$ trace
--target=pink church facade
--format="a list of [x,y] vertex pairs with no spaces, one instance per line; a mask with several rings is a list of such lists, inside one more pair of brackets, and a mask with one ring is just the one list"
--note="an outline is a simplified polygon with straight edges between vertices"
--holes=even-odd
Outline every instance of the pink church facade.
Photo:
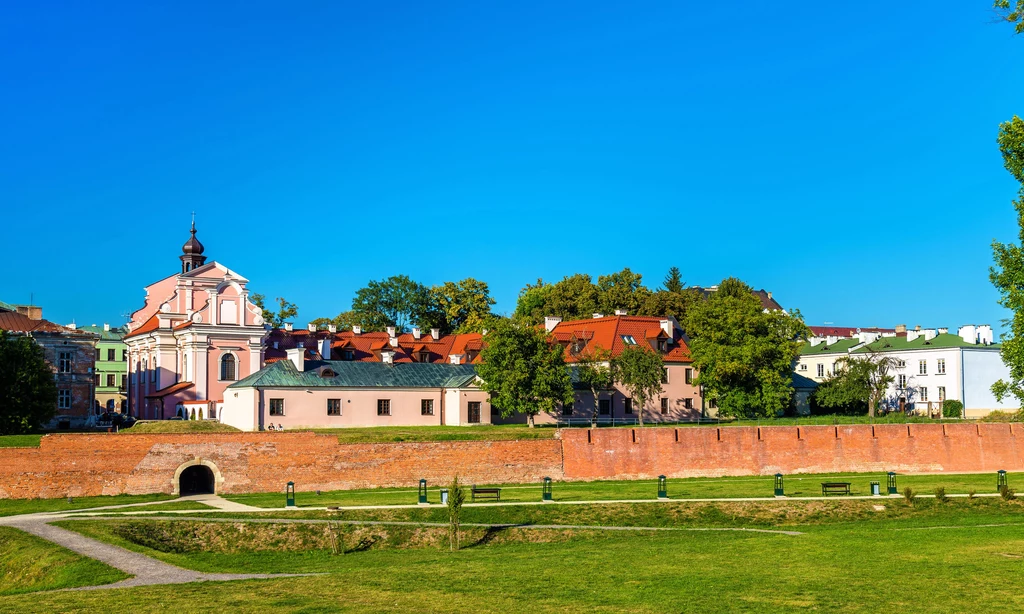
[[228,385],[259,370],[263,365],[263,348],[266,335],[261,310],[249,301],[248,280],[217,262],[206,262],[203,245],[196,239],[194,224],[191,238],[183,247],[180,272],[147,286],[145,305],[132,314],[124,341],[127,346],[129,367],[128,394],[132,413],[141,419],[166,419],[176,415],[215,418]]

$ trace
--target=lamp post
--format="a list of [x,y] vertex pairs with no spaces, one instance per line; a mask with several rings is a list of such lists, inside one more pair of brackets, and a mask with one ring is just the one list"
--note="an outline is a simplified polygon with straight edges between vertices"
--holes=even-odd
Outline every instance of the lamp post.
[[419,479],[418,496],[418,502],[420,505],[424,505],[428,504],[427,497],[427,479]]
[[784,476],[780,473],[776,473],[774,477],[774,494],[776,497],[780,497],[784,496]]
[[286,486],[286,507],[295,507],[295,489],[293,481],[289,481]]
[[887,491],[889,495],[897,494],[896,476],[896,472],[887,472]]
[[542,496],[542,501],[548,502],[552,501],[552,481],[550,477],[543,477]]
[[658,499],[667,499],[667,483],[665,475],[658,475]]
[[1002,493],[1003,489],[1008,487],[1007,478],[1007,472],[1004,470],[999,470],[997,473],[997,492]]

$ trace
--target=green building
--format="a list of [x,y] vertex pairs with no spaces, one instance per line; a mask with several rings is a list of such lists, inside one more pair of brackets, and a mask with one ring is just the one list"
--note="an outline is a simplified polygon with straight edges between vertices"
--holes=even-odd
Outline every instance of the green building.
[[94,376],[95,390],[95,413],[101,413],[105,411],[115,411],[128,414],[127,399],[127,348],[122,339],[128,331],[123,327],[112,328],[108,323],[100,326],[95,325],[81,326],[78,330],[94,333],[99,337],[96,347],[96,355]]

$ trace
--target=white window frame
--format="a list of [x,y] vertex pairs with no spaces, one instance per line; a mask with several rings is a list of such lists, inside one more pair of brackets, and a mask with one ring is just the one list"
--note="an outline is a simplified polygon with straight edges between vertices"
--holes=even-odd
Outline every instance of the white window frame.
[[927,364],[927,360],[923,359],[919,361],[919,371],[918,375],[928,375]]
[[946,362],[944,358],[938,358],[937,361],[937,365],[936,374],[946,374]]

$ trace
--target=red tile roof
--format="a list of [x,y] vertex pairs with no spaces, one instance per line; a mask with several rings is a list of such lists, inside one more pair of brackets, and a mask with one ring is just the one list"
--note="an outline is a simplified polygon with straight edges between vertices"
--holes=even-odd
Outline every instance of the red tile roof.
[[[552,333],[556,340],[568,342],[573,338],[588,340],[583,351],[592,351],[599,348],[610,351],[613,357],[619,355],[629,345],[625,339],[630,338],[638,344],[647,343],[661,336],[672,342],[668,344],[668,351],[661,354],[665,362],[691,362],[690,352],[680,330],[672,325],[673,334],[670,338],[661,328],[662,318],[642,316],[609,316],[599,318],[562,322],[555,326]],[[571,343],[566,343],[566,362],[576,362],[576,356],[572,351]]]
[[12,332],[28,333],[33,332],[62,333],[76,333],[75,329],[68,328],[43,319],[38,320],[34,320],[22,314],[12,311],[0,312],[0,329]]
[[159,328],[158,314],[153,314],[152,316],[136,329],[124,336],[125,339],[150,332]]
[[844,338],[854,337],[859,332],[895,333],[895,328],[859,327],[818,326],[808,326],[813,336],[823,337],[832,336],[836,336]]
[[173,384],[146,396],[146,398],[160,398],[195,386],[192,382],[177,382],[179,383]]

